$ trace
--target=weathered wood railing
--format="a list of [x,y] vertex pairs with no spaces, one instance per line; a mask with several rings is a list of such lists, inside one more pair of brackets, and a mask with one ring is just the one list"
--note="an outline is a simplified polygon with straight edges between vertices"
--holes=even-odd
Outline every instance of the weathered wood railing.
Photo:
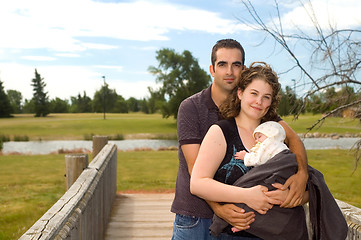
[[116,145],[112,144],[107,144],[96,156],[63,196],[25,233],[21,236],[20,240],[39,239],[43,240],[48,239],[84,239],[88,240],[95,239],[103,239],[110,213],[116,193],[117,153]]
[[361,238],[361,209],[346,203],[339,200],[336,200],[348,224],[348,234],[346,240],[360,240]]

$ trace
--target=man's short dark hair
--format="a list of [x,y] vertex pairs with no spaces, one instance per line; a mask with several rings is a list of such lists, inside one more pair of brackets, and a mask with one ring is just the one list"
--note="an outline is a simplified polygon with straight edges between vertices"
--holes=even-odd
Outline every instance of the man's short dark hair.
[[241,44],[237,41],[233,39],[220,39],[222,40],[218,40],[214,46],[213,45],[211,56],[211,62],[213,66],[214,67],[215,67],[216,57],[216,52],[221,48],[226,48],[231,49],[235,48],[240,50],[242,54],[242,62],[243,66],[245,63],[245,52]]

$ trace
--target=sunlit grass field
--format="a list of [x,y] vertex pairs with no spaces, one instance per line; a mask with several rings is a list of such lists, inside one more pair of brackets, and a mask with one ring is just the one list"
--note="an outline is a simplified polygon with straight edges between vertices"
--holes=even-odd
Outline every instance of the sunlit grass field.
[[[12,140],[17,136],[22,136],[26,135],[30,140],[84,140],[85,136],[96,135],[107,135],[111,136],[118,135],[122,135],[126,138],[131,136],[134,137],[134,134],[146,134],[158,138],[176,138],[176,120],[172,117],[165,119],[159,114],[145,114],[141,113],[119,114],[106,114],[106,120],[103,119],[103,114],[99,113],[86,113],[84,114],[51,114],[47,117],[43,118],[35,118],[29,114],[23,114],[15,115],[14,118],[0,119],[0,135],[8,136]],[[312,132],[331,133],[361,133],[361,124],[358,119],[342,118],[327,118],[321,128],[313,130]],[[318,119],[322,117],[320,114],[316,115],[306,114],[308,115],[301,115],[298,120],[294,121],[292,116],[282,118],[298,133],[306,133],[308,128]]]
[[[0,155],[0,239],[17,239],[59,199],[65,193],[65,158],[64,154],[54,155]],[[123,135],[130,138],[139,136],[171,138],[176,137],[176,120],[172,118],[163,119],[160,114],[149,115],[140,113],[122,114],[106,114],[106,120],[103,119],[103,114],[52,114],[45,118],[35,118],[31,115],[17,115],[13,118],[5,119],[0,119],[0,136],[8,136],[12,140],[16,136],[26,136],[31,140],[81,140],[90,135]],[[177,151],[133,151],[133,152],[118,152],[118,170],[117,187],[118,191],[150,191],[154,192],[173,191],[175,184],[178,165]],[[355,160],[351,152],[345,150],[309,150],[308,154],[309,164],[323,172],[331,191],[336,198],[361,208],[361,195],[359,191],[361,187],[361,172],[360,168],[352,175]],[[320,129],[314,130],[323,133],[361,133],[361,125],[359,120],[338,118],[328,118]],[[293,121],[291,116],[283,119],[298,133],[304,133],[322,115],[301,115],[297,121]]]
[[[311,132],[312,133],[316,132],[323,133],[329,133],[344,134],[348,133],[352,134],[356,133],[361,134],[361,122],[359,119],[351,118],[332,117],[328,117],[321,125],[317,125]],[[317,120],[323,117],[319,114],[314,115],[310,114],[301,115],[296,121],[293,116],[282,117],[297,133],[306,133],[308,128],[312,126]]]
[[176,130],[176,120],[173,118],[164,119],[160,114],[144,114],[140,113],[122,114],[106,114],[106,120],[103,119],[103,114],[89,113],[83,114],[51,114],[44,118],[34,118],[33,115],[25,114],[15,115],[15,118],[0,119],[0,134],[9,136],[11,140],[15,136],[28,136],[30,140],[84,140],[84,136],[95,135],[121,135],[125,136],[132,134],[141,134],[145,133],[163,137],[169,136],[175,138]]
[[[43,215],[65,192],[65,154],[57,155],[16,155],[0,156],[0,239],[17,239]],[[133,191],[168,192],[174,190],[178,165],[177,151],[128,151],[126,152],[118,152],[117,189],[122,192]],[[361,195],[359,191],[361,187],[361,169],[359,168],[352,174],[354,167],[354,158],[351,152],[347,150],[308,150],[309,164],[323,172],[326,181],[334,197],[361,208]]]

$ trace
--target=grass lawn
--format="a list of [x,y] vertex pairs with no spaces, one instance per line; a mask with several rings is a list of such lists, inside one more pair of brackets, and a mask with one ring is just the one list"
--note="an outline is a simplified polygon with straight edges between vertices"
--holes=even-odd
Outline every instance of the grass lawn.
[[[349,118],[333,117],[328,117],[321,126],[321,128],[317,127],[309,133],[319,132],[320,133],[335,133],[339,134],[352,133],[356,133],[361,134],[361,121],[358,119]],[[322,117],[320,114],[315,115],[309,114],[305,114],[300,116],[297,120],[294,120],[293,116],[283,117],[283,121],[284,120],[298,133],[305,133],[308,131],[307,128],[311,127],[316,121]]]
[[[30,227],[64,194],[65,188],[65,157],[62,153],[58,155],[14,155],[0,156],[0,239],[17,239]],[[118,191],[173,191],[175,184],[178,165],[177,151],[137,151],[133,152],[118,152],[117,187]],[[361,187],[361,171],[360,167],[352,176],[354,161],[353,154],[346,150],[308,150],[309,164],[322,172],[334,197],[361,208],[361,195],[359,191]]]
[[0,119],[0,135],[9,136],[12,141],[15,136],[28,136],[30,140],[84,140],[85,136],[96,135],[106,135],[110,136],[121,135],[125,136],[131,134],[154,134],[157,138],[167,137],[176,138],[176,120],[173,118],[165,119],[159,114],[145,114],[141,113],[121,114],[106,114],[106,120],[103,119],[103,114],[89,113],[83,114],[51,114],[44,118],[34,118],[33,115],[25,114],[15,115],[15,118]]
[[61,197],[65,191],[65,180],[64,176],[65,170],[65,157],[60,155],[36,155],[20,156],[12,155],[10,156],[0,156],[0,239],[17,239]]
[[[65,192],[65,158],[64,154],[54,155],[0,155],[0,239],[17,239],[45,213]],[[103,114],[90,114],[51,114],[45,118],[35,118],[31,115],[22,114],[6,119],[0,119],[0,137],[7,136],[12,140],[17,136],[26,136],[31,140],[83,140],[85,136],[98,135],[106,135],[110,136],[121,135],[131,138],[138,134],[150,138],[176,138],[176,122],[173,118],[165,119],[159,114],[153,114],[149,115],[140,113],[122,114],[106,114],[106,120],[103,119]],[[117,185],[118,191],[173,191],[175,184],[178,165],[177,151],[137,151],[133,152],[118,152],[118,174]],[[361,208],[361,195],[359,191],[361,187],[361,172],[360,167],[352,176],[354,158],[348,150],[309,150],[308,154],[309,164],[323,172],[330,189],[336,198]],[[321,133],[361,133],[360,120],[337,118],[328,118],[324,123],[321,129],[315,130]],[[303,133],[322,115],[303,115],[296,121],[292,121],[292,117],[285,117],[284,120],[298,133]]]
[[[118,114],[106,114],[106,120],[103,119],[103,114],[99,113],[86,113],[84,114],[51,114],[47,117],[43,118],[34,118],[33,115],[25,114],[17,114],[14,118],[0,119],[0,135],[8,136],[12,140],[17,136],[22,136],[26,135],[30,140],[82,140],[92,135],[106,135],[111,136],[122,135],[125,137],[129,137],[135,134],[147,134],[157,138],[176,138],[176,120],[172,117],[164,120],[160,114],[146,114],[140,113]],[[361,125],[360,121],[356,119],[334,118],[327,118],[321,129],[315,130],[311,132],[332,133],[361,133]],[[308,114],[300,116],[298,120],[294,121],[292,117],[284,117],[284,120],[298,133],[306,133],[308,128],[318,119],[322,116]]]

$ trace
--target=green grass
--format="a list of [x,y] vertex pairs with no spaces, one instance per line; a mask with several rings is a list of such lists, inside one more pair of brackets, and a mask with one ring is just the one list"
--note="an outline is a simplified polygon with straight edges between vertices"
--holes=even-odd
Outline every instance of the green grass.
[[[99,113],[87,113],[85,114],[51,114],[47,117],[43,118],[34,118],[33,115],[25,114],[17,114],[14,118],[0,119],[0,137],[4,136],[8,137],[12,140],[17,136],[27,137],[31,140],[81,140],[92,134],[97,135],[107,135],[111,136],[120,135],[127,137],[134,134],[147,134],[155,138],[176,138],[176,120],[172,118],[167,119],[163,119],[160,114],[145,114],[141,113],[119,114],[106,114],[106,120],[103,119],[103,114]],[[311,132],[332,133],[361,133],[361,125],[359,119],[337,118],[328,118],[320,129],[315,130]],[[310,126],[318,119],[322,117],[321,115],[313,115],[307,114],[300,116],[298,120],[294,121],[292,117],[284,117],[284,120],[298,133],[305,133]]]
[[178,151],[128,151],[126,152],[118,152],[118,164],[117,187],[119,191],[135,190],[148,191],[167,191],[175,188],[175,183],[178,167]]
[[[30,227],[64,194],[65,188],[65,154],[57,155],[14,155],[0,156],[0,239],[17,239]],[[157,192],[174,190],[178,165],[177,151],[130,151],[130,152],[118,152],[117,187],[118,191],[153,191]],[[331,191],[336,198],[361,208],[361,195],[359,191],[361,187],[361,172],[360,168],[352,175],[354,165],[354,156],[347,150],[308,150],[309,164],[322,172]]]
[[65,191],[65,182],[64,175],[65,171],[64,156],[56,155],[38,155],[20,156],[13,155],[11,156],[0,156],[0,239],[17,239],[39,218],[62,196]]
[[336,198],[343,201],[355,206],[361,208],[361,195],[360,191],[361,187],[361,169],[359,166],[354,173],[355,167],[355,159],[352,151],[346,150],[308,150],[307,153],[309,161],[309,165],[317,169],[323,173],[325,180],[328,185],[330,190],[334,196]]
[[[0,239],[17,239],[63,195],[65,190],[65,157],[63,153],[58,155],[0,155]],[[31,115],[21,114],[9,119],[0,119],[0,137],[8,137],[12,140],[18,136],[27,137],[31,140],[77,140],[93,134],[114,136],[119,135],[129,136],[133,134],[147,134],[147,137],[166,138],[176,136],[176,122],[173,118],[163,119],[160,114],[147,115],[142,113],[120,114],[106,114],[106,120],[103,119],[103,114],[52,114],[45,118],[35,118]],[[136,152],[119,152],[118,174],[117,185],[118,191],[169,191],[174,189],[178,164],[177,151],[138,151]],[[352,176],[354,157],[346,150],[311,150],[308,154],[310,164],[324,173],[326,181],[335,197],[356,206],[361,208],[361,195],[358,190],[361,189],[361,172],[359,168]],[[361,133],[360,120],[337,118],[328,118],[320,129],[313,131],[323,133]],[[303,133],[322,115],[303,115],[296,121],[292,121],[292,117],[285,117],[284,120],[298,133]]]
[[[317,132],[322,133],[329,133],[327,134],[334,133],[340,134],[351,133],[356,133],[361,134],[361,121],[358,119],[349,118],[333,117],[328,117],[324,122],[320,128],[316,127],[311,133]],[[294,120],[293,116],[283,117],[283,121],[284,120],[298,133],[305,133],[308,131],[307,128],[311,127],[316,121],[322,117],[320,114],[314,115],[310,114],[306,114],[301,116],[296,120]]]
[[17,115],[13,118],[4,119],[0,119],[0,135],[9,136],[11,140],[16,136],[28,135],[29,140],[83,140],[84,136],[88,136],[92,134],[97,135],[109,135],[113,136],[119,134],[119,135],[140,134],[140,133],[153,134],[158,138],[167,137],[176,138],[176,120],[172,118],[167,119],[163,119],[160,114],[144,114],[140,113],[122,114],[106,114],[106,120],[103,119],[103,114],[93,114],[51,114],[47,117],[43,118],[35,118],[31,115],[21,114]]

